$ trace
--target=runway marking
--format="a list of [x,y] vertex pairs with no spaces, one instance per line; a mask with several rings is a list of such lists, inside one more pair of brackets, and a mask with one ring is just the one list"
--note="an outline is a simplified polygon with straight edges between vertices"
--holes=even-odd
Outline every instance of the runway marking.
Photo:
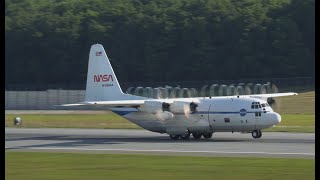
[[81,148],[71,148],[65,147],[67,148],[57,147],[51,147],[53,148],[47,147],[31,147],[29,148],[10,148],[13,149],[25,149],[44,150],[71,150],[90,151],[113,151],[132,152],[163,152],[182,153],[208,153],[227,154],[256,154],[275,155],[300,155],[315,156],[315,153],[293,153],[287,152],[289,153],[273,152],[238,152],[218,151],[201,151],[181,150],[156,150],[150,149],[152,150],[136,149],[101,149]]

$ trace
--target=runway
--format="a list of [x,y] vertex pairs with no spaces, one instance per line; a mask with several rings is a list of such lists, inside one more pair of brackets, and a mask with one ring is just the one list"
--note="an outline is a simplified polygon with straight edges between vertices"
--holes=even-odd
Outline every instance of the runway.
[[205,139],[196,140],[191,137],[189,140],[172,140],[165,134],[154,133],[144,130],[136,130],[110,129],[106,130],[98,129],[74,129],[54,128],[50,129],[44,128],[39,129],[29,128],[5,128],[5,141],[6,151],[47,151],[70,152],[95,153],[107,153],[146,154],[160,154],[190,156],[217,156],[232,157],[239,156],[262,157],[282,157],[315,159],[315,133],[292,133],[270,132],[263,132],[261,139],[252,139],[251,134],[231,133],[214,133],[212,139],[207,140]]

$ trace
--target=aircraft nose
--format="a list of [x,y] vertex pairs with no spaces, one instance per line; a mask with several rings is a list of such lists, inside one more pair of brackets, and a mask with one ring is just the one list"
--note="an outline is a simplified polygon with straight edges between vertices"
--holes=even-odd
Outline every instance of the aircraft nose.
[[275,122],[275,124],[277,124],[281,122],[281,117],[278,113],[274,113],[274,115],[273,119]]

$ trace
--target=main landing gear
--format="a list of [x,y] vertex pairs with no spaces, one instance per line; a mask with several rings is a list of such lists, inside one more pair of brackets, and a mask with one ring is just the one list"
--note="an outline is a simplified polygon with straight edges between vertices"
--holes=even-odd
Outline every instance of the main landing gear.
[[178,140],[180,138],[183,140],[188,140],[190,137],[190,132],[189,132],[185,135],[170,135],[170,138],[173,140]]
[[188,135],[170,135],[170,138],[173,140],[178,140],[180,138],[183,140],[188,140],[190,138],[190,134],[186,134]]
[[210,139],[212,137],[213,133],[209,133],[211,132],[207,133],[204,133],[203,136],[205,139]]
[[256,130],[252,131],[252,137],[255,138],[261,138],[262,134],[263,133],[259,130]]
[[180,136],[181,135],[170,135],[170,138],[173,140],[178,140]]
[[[210,139],[212,137],[213,133],[209,132],[206,133],[194,132],[193,131],[192,135],[194,138],[195,139],[199,139],[203,136],[206,139]],[[170,138],[173,140],[178,140],[180,137],[182,140],[186,140],[190,139],[190,133],[191,135],[190,131],[188,134],[184,135],[170,135]]]
[[192,134],[195,139],[200,139],[202,137],[202,133],[195,132],[193,133]]
[[212,137],[213,133],[211,132],[203,133],[196,132],[192,133],[192,134],[195,139],[200,139],[202,136],[206,139],[210,139]]

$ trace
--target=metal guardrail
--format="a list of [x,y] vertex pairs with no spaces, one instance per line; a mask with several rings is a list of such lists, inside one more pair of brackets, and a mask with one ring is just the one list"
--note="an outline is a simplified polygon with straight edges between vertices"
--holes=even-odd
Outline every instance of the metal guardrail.
[[140,96],[148,97],[153,98],[177,98],[198,97],[221,96],[239,95],[258,94],[270,93],[274,93],[278,92],[278,87],[274,84],[268,82],[264,84],[243,83],[226,85],[227,84],[217,84],[205,85],[200,88],[187,88],[178,86],[174,87],[166,85],[165,87],[158,87],[154,88],[150,87],[129,87],[125,92],[128,94],[132,94]]
[[[200,82],[196,81],[174,82],[167,82],[167,84],[157,82],[149,83],[124,83],[123,91],[129,94],[153,98],[167,98],[190,97],[226,96],[231,95],[258,94],[265,93],[271,93],[282,92],[278,89],[295,86],[297,87],[308,86],[314,86],[314,80],[311,78],[297,78],[293,79],[271,79],[270,81],[256,80],[250,82],[245,80],[237,81],[212,81],[212,83],[208,81]],[[84,101],[85,94],[85,90],[46,89],[44,90],[28,90],[25,85],[24,88],[12,89],[8,88],[5,92],[5,110],[47,110],[62,109],[55,105],[74,103]],[[95,109],[97,108],[79,107],[75,109]],[[279,86],[275,83],[278,82]],[[140,85],[138,86],[132,86],[134,85]]]

